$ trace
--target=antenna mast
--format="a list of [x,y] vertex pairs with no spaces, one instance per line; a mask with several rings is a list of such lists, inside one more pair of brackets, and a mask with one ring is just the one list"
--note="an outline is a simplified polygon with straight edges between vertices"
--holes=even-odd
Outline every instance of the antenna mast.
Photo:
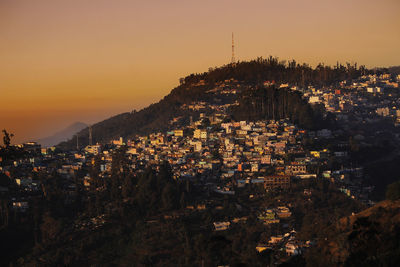
[[234,35],[232,31],[232,54],[231,63],[234,64],[235,64],[235,63],[236,59],[235,61],[234,48]]
[[92,146],[92,126],[89,126],[89,145]]
[[79,143],[78,134],[76,134],[76,148],[78,152],[79,150]]

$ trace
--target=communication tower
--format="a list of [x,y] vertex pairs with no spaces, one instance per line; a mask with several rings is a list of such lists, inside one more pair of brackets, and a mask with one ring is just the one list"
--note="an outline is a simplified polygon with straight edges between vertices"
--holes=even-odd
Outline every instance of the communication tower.
[[236,60],[235,61],[234,46],[234,35],[232,31],[232,54],[231,63],[234,64],[235,64]]
[[89,126],[89,145],[92,146],[92,126]]

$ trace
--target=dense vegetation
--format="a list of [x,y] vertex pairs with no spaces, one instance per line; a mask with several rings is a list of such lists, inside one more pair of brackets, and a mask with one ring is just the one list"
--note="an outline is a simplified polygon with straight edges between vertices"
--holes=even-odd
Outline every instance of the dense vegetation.
[[[53,188],[53,197],[48,200],[43,200],[41,213],[36,215],[37,235],[30,251],[14,262],[18,265],[39,266],[84,265],[160,266],[210,266],[219,265],[246,266],[263,266],[275,260],[272,252],[257,253],[255,248],[259,242],[265,242],[272,233],[286,231],[280,227],[271,225],[267,226],[257,219],[257,211],[252,208],[274,207],[278,199],[290,203],[295,203],[292,209],[295,217],[295,225],[299,230],[298,236],[299,240],[322,239],[326,233],[326,227],[334,225],[338,218],[349,215],[354,211],[360,210],[361,206],[337,190],[334,185],[325,180],[295,182],[290,190],[272,192],[250,202],[247,195],[256,188],[246,188],[237,190],[237,196],[214,196],[210,197],[222,208],[209,207],[199,210],[184,209],[186,205],[196,206],[195,196],[199,194],[191,184],[177,183],[170,178],[167,163],[157,172],[150,169],[136,177],[123,176],[118,170],[126,167],[117,163],[114,175],[115,185],[105,185],[105,191],[93,189],[86,193],[81,191],[81,201],[85,195],[91,197],[86,201],[81,202],[83,208],[77,213],[65,214],[64,210],[72,210],[65,206],[55,209],[64,202],[58,202],[54,197],[59,194],[58,200],[67,197]],[[247,216],[247,221],[235,224],[228,231],[218,232],[213,231],[212,222],[228,220],[233,217]],[[88,218],[95,218],[104,213],[107,219],[106,223],[98,228],[91,226],[79,230],[73,225],[82,225],[81,221],[92,221]],[[309,188],[314,194],[310,197],[304,197],[303,188]],[[100,179],[96,185],[102,187]],[[247,208],[239,210],[238,205]],[[114,195],[113,190],[120,195]]]
[[259,87],[253,90],[245,90],[239,97],[239,106],[232,107],[232,116],[236,121],[243,120],[252,121],[273,119],[275,120],[288,118],[302,128],[313,129],[324,126],[329,122],[323,118],[321,110],[318,110],[318,107],[311,107],[302,97],[300,93],[287,90],[278,89],[274,87]]
[[[30,196],[28,212],[23,213],[13,210],[10,206],[11,195],[0,193],[0,231],[2,254],[0,264],[5,265],[28,252],[33,254],[25,259],[20,259],[17,263],[22,264],[27,261],[35,265],[42,265],[67,264],[73,260],[75,264],[84,264],[80,261],[91,261],[79,253],[81,246],[99,253],[96,239],[109,234],[116,236],[114,230],[123,227],[134,227],[136,221],[153,216],[161,216],[166,212],[178,209],[190,199],[186,190],[190,190],[190,186],[176,182],[172,177],[168,163],[160,166],[158,170],[148,169],[142,173],[133,172],[127,163],[126,148],[122,148],[114,153],[111,173],[111,177],[101,177],[97,158],[83,168],[90,173],[92,179],[88,190],[84,189],[82,172],[76,176],[73,184],[74,190],[67,190],[66,180],[56,173],[33,173],[34,179],[39,180],[42,186],[43,194]],[[107,223],[101,232],[93,231],[97,228],[90,226],[93,222],[92,217],[99,221],[107,217]],[[1,176],[0,181],[1,186],[7,185],[11,189],[10,178]],[[90,240],[81,240],[80,234]],[[82,227],[82,231],[77,231],[77,227]],[[61,250],[52,250],[55,246]],[[44,254],[41,259],[37,256]],[[119,222],[124,222],[122,226]],[[65,253],[60,251],[65,249]]]
[[[93,265],[152,266],[212,266],[216,265],[247,266],[263,266],[276,260],[277,255],[269,251],[257,254],[255,247],[274,233],[289,231],[279,227],[267,226],[257,219],[256,207],[261,209],[292,202],[293,226],[298,230],[297,239],[302,240],[317,240],[317,246],[302,256],[293,257],[285,266],[325,266],[343,264],[350,266],[361,264],[390,264],[398,261],[399,233],[398,224],[399,204],[379,204],[378,208],[338,222],[338,218],[344,217],[363,208],[360,204],[339,191],[335,185],[324,179],[295,181],[288,191],[274,191],[266,194],[251,185],[236,190],[236,196],[205,196],[192,182],[178,182],[172,179],[169,165],[165,163],[156,170],[149,168],[142,172],[135,172],[128,163],[125,146],[112,154],[111,177],[100,177],[99,157],[94,157],[74,179],[75,188],[73,192],[65,190],[65,180],[56,173],[39,173],[33,178],[41,180],[43,195],[31,197],[29,213],[13,212],[9,205],[9,196],[1,194],[0,219],[0,231],[2,254],[0,264],[7,266],[11,261],[13,266],[67,266]],[[232,225],[229,231],[213,232],[212,223],[246,215],[247,221]],[[397,183],[388,187],[387,198],[396,199],[400,196]],[[204,203],[204,199],[213,200],[214,204],[204,209],[186,209]],[[89,188],[83,189],[83,175],[87,170],[92,178]],[[249,193],[259,191],[261,195],[249,201]],[[312,196],[304,196],[303,191],[305,187],[312,192]],[[0,185],[10,180],[6,177],[0,177]]]
[[386,194],[386,198],[393,201],[396,200],[400,199],[400,180],[388,185],[387,187]]
[[314,68],[306,64],[300,64],[293,60],[288,62],[281,61],[277,58],[271,56],[267,59],[259,58],[255,60],[226,65],[222,67],[208,70],[209,72],[198,74],[192,74],[182,79],[185,84],[196,83],[203,80],[211,84],[233,78],[242,81],[246,81],[254,83],[258,83],[267,80],[271,81],[273,80],[278,83],[288,83],[300,86],[305,86],[310,84],[322,86],[334,84],[340,81],[352,79],[368,72],[364,66],[357,67],[357,64],[352,65],[348,63],[345,66],[339,63],[333,67],[320,64]]
[[[381,200],[385,199],[385,193],[388,186],[393,183],[399,180],[399,176],[400,168],[399,164],[400,156],[395,156],[389,159],[370,163],[365,169],[365,172],[367,176],[369,183],[375,186],[374,194],[372,195],[373,199]],[[381,157],[387,156],[389,154],[387,154]]]
[[329,227],[326,231],[326,239],[321,239],[317,246],[310,250],[306,256],[307,266],[397,266],[400,261],[400,229],[399,225],[400,221],[400,202],[384,201],[369,209],[365,210],[358,214],[341,219],[338,223]]
[[14,135],[12,133],[8,133],[7,130],[3,129],[2,131],[3,137],[3,146],[0,146],[0,162],[3,162],[3,164],[11,162],[17,158],[21,158],[27,156],[27,152],[17,147],[10,145],[11,143],[11,139]]
[[[207,97],[206,91],[214,88],[216,83],[232,79],[254,87],[261,84],[265,81],[269,81],[277,83],[287,83],[303,87],[311,84],[315,86],[328,86],[344,80],[352,79],[369,72],[364,66],[358,68],[357,64],[353,65],[348,64],[345,66],[338,63],[335,67],[325,66],[321,64],[314,68],[306,64],[301,65],[294,61],[286,62],[270,56],[268,59],[259,58],[255,60],[222,66],[201,74],[192,74],[180,80],[181,84],[172,90],[171,93],[158,102],[138,111],[129,112],[117,115],[92,126],[94,142],[106,142],[119,136],[128,137],[138,134],[146,134],[156,131],[166,131],[169,127],[168,123],[173,117],[184,116],[184,121],[189,121],[189,116],[199,116],[195,113],[184,112],[180,109],[183,104],[188,104],[194,101],[204,100],[209,102],[213,100]],[[272,113],[264,113],[270,115],[274,113],[289,116],[299,111],[304,115],[312,114],[307,105],[296,100],[294,104],[299,104],[304,107],[290,107],[293,103],[289,100],[297,97],[286,92],[282,94],[278,93],[274,95],[277,106],[282,102],[289,104],[285,107],[286,113],[279,113],[278,109]],[[88,128],[79,132],[79,143],[85,147],[88,143]],[[71,140],[60,144],[60,148],[76,148],[76,140]],[[312,123],[298,118],[306,126]],[[197,84],[204,79],[204,85]],[[314,115],[309,116],[306,120],[310,120]],[[266,101],[272,101],[271,97]],[[248,97],[253,96],[249,93]]]

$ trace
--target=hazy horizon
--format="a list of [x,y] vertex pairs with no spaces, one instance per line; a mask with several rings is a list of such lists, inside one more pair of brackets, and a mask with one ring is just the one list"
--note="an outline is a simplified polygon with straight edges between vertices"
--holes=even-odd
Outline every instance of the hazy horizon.
[[231,33],[234,32],[236,59],[243,61],[272,55],[284,60],[294,59],[314,66],[321,62],[327,65],[350,62],[369,67],[386,67],[400,65],[400,46],[399,19],[400,2],[395,0],[374,1],[370,0],[334,1],[265,1],[258,0],[248,1],[132,1],[52,1],[48,0],[30,1],[26,0],[18,1],[5,0],[0,3],[0,57],[0,91],[2,95],[2,104],[0,108],[0,126],[15,134],[14,142],[20,142],[48,136],[77,121],[91,124],[120,113],[142,108],[159,100],[178,84],[180,78],[192,73],[206,72],[208,68],[227,64],[231,57]]

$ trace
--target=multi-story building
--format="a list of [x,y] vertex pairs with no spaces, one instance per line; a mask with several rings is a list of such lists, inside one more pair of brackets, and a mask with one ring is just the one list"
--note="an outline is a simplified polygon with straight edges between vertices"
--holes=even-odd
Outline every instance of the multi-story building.
[[264,187],[266,190],[277,189],[288,189],[290,186],[290,181],[291,177],[288,175],[273,175],[265,177],[264,178]]

